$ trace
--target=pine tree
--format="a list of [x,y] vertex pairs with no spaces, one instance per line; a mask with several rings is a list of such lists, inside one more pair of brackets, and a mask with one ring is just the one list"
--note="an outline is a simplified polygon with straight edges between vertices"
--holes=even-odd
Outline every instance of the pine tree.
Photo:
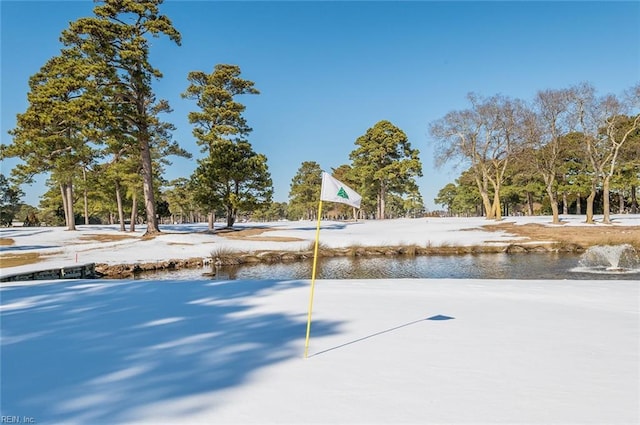
[[199,161],[199,165],[194,174],[192,187],[196,202],[214,212],[217,208],[224,208],[227,220],[227,227],[232,227],[239,211],[250,211],[271,202],[273,190],[265,156],[254,152],[249,142],[241,142],[235,143],[225,139],[214,144],[211,155]]
[[24,161],[13,170],[14,176],[22,183],[31,182],[34,175],[51,171],[51,182],[59,186],[62,196],[65,220],[69,230],[75,230],[73,181],[78,178],[82,169],[95,162],[98,154],[97,148],[101,142],[99,135],[105,121],[103,113],[104,103],[99,90],[100,86],[104,84],[106,76],[103,71],[74,48],[62,50],[60,55],[51,59],[35,74],[29,79],[28,107],[25,112],[17,115],[17,126],[8,133],[13,136],[13,143],[8,146],[1,146],[1,157],[18,157]]
[[290,186],[289,199],[289,210],[297,216],[309,220],[315,218],[318,202],[319,204],[320,191],[322,180],[322,170],[319,164],[314,161],[306,161],[301,164],[296,174],[292,179]]
[[189,86],[181,96],[195,101],[200,110],[189,113],[189,120],[194,126],[193,134],[208,156],[199,161],[199,165],[192,178],[195,198],[202,207],[208,208],[210,212],[209,229],[213,231],[215,212],[218,208],[224,208],[228,227],[233,225],[239,210],[257,207],[271,201],[272,192],[270,176],[264,155],[255,153],[246,138],[252,130],[243,116],[245,106],[235,100],[236,96],[246,94],[259,94],[253,83],[240,77],[241,71],[237,65],[217,64],[210,75],[198,70],[188,73]]
[[65,45],[74,46],[95,63],[110,71],[110,84],[105,95],[109,97],[111,108],[106,111],[117,123],[112,134],[119,134],[135,142],[135,152],[140,156],[140,160],[147,225],[147,234],[159,233],[155,199],[153,155],[154,139],[167,137],[167,125],[159,120],[158,114],[170,111],[168,103],[162,100],[158,101],[152,91],[151,84],[153,79],[162,77],[161,72],[149,63],[150,37],[165,35],[172,41],[179,45],[181,41],[180,33],[174,28],[167,16],[159,14],[159,6],[163,0],[107,0],[94,8],[95,17],[82,18],[70,24],[70,28],[63,32],[62,40]]
[[0,226],[11,226],[11,224],[21,207],[20,200],[23,195],[22,191],[8,180],[3,174],[0,174]]
[[376,217],[383,220],[386,216],[385,203],[388,195],[394,194],[399,196],[416,191],[418,187],[414,177],[422,176],[422,165],[419,158],[419,151],[412,148],[405,133],[388,121],[384,120],[377,123],[364,134],[356,140],[357,148],[349,154],[353,164],[354,174],[360,183],[358,192],[365,196],[371,189],[375,190],[377,205]]

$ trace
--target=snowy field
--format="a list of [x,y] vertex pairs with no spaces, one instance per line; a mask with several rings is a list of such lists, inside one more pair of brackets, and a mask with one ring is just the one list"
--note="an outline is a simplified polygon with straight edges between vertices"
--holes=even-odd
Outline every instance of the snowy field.
[[[212,252],[219,249],[236,251],[279,250],[307,250],[315,240],[316,221],[283,222],[264,223],[238,223],[235,228],[242,229],[260,228],[269,230],[253,238],[235,240],[206,233],[207,224],[164,225],[160,226],[163,233],[152,239],[142,239],[145,230],[144,226],[137,226],[135,233],[119,232],[118,227],[109,225],[77,226],[78,231],[66,231],[63,227],[11,228],[0,229],[0,238],[13,238],[14,244],[10,246],[0,246],[0,254],[20,254],[36,252],[42,256],[37,264],[0,269],[0,275],[57,268],[87,263],[119,264],[203,257],[210,257]],[[349,222],[322,221],[320,239],[323,245],[332,248],[351,246],[397,246],[404,245],[435,246],[463,246],[498,245],[519,239],[511,234],[486,230],[482,227],[496,222],[472,216],[472,218],[431,218]],[[610,226],[640,226],[640,215],[613,215],[613,225],[594,224],[605,229]],[[521,224],[534,223],[552,226],[550,216],[508,217],[501,222]],[[585,226],[584,216],[570,216],[562,216],[562,226]],[[111,236],[130,236],[122,240],[101,242],[94,239],[102,235]],[[260,241],[263,236],[300,239],[296,241]]]
[[[395,279],[375,280],[317,280],[308,359],[303,358],[310,280],[200,281],[72,280],[3,283],[0,288],[1,366],[0,414],[5,422],[49,424],[306,424],[640,424],[640,281]],[[308,246],[315,234],[315,222],[271,223],[279,228],[268,235],[303,238],[300,242],[235,241],[192,231],[205,229],[201,226],[174,226],[163,228],[168,234],[147,241],[136,238],[101,244],[81,236],[119,232],[111,226],[80,226],[78,233],[48,228],[0,230],[0,237],[14,239],[14,246],[2,246],[2,253],[30,252],[51,253],[45,268],[79,262],[126,262],[207,256],[214,246],[224,245],[242,250]],[[328,246],[425,243],[466,245],[501,242],[513,236],[482,231],[483,219],[424,219],[355,223],[324,222],[320,240]],[[615,216],[617,224],[640,225],[640,217]],[[534,219],[548,224],[550,217]],[[565,225],[581,225],[578,219]]]

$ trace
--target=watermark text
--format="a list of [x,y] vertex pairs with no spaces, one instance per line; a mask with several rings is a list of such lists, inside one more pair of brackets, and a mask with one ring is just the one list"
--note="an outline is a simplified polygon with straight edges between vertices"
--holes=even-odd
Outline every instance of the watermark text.
[[12,415],[14,416],[6,415],[2,415],[0,418],[0,424],[33,424],[37,423],[34,417],[28,416],[22,416]]

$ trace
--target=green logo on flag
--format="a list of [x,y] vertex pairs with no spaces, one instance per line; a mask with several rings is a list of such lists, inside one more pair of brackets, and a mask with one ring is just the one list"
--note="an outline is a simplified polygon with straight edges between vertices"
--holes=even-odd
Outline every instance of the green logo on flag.
[[347,193],[344,189],[345,188],[340,187],[339,191],[337,192],[337,196],[345,199],[349,199],[349,197]]

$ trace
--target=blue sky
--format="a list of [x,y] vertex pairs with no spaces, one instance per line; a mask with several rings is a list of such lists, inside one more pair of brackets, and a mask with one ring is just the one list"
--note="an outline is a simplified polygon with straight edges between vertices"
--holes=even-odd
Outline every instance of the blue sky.
[[[165,178],[188,177],[195,167],[195,158],[201,157],[186,116],[196,105],[179,97],[187,86],[187,73],[196,70],[211,72],[217,63],[239,64],[244,78],[254,81],[261,95],[241,97],[249,124],[254,130],[249,139],[256,151],[267,155],[275,190],[274,201],[287,201],[290,181],[303,161],[317,161],[325,171],[348,162],[355,140],[380,120],[388,120],[406,132],[413,147],[420,150],[424,176],[417,181],[428,209],[438,209],[433,200],[441,188],[458,177],[460,169],[435,169],[428,126],[451,110],[467,108],[466,93],[473,92],[486,96],[498,94],[530,100],[538,90],[567,87],[588,80],[602,93],[619,93],[640,81],[640,2],[325,2],[232,2],[168,0],[160,7],[182,34],[182,46],[173,45],[166,38],[154,39],[150,62],[164,73],[164,78],[153,83],[157,96],[168,100],[175,111],[163,118],[177,126],[173,139],[195,154],[192,160],[175,158]],[[1,0],[1,139],[4,144],[12,143],[6,132],[15,126],[15,114],[25,111],[29,77],[60,50],[59,35],[74,19],[92,15],[93,1],[11,1]],[[35,185],[23,186],[25,201],[36,206],[45,186],[41,177]],[[16,160],[8,160],[2,163],[2,173],[8,175]]]

